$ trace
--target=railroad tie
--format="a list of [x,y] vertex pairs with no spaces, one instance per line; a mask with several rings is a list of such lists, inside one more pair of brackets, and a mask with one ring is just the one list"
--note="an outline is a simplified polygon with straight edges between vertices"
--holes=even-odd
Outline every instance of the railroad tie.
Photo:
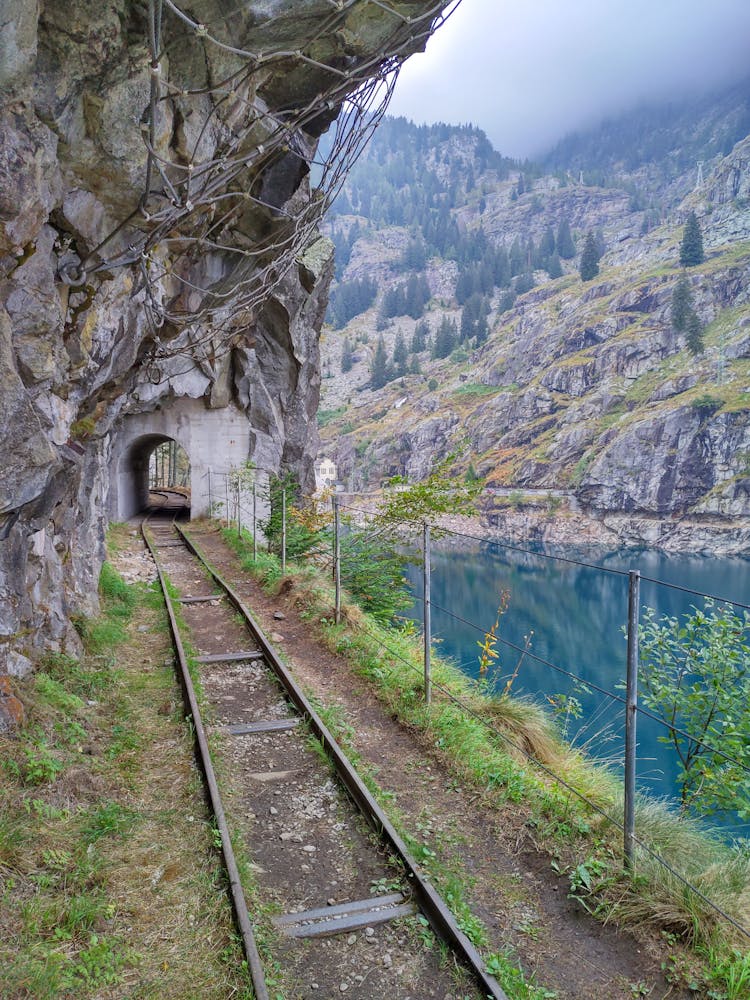
[[299,938],[331,936],[382,923],[417,912],[416,905],[399,892],[388,895],[288,914],[272,918],[272,922],[285,936]]
[[191,604],[206,603],[223,599],[224,595],[222,594],[211,594],[213,595],[201,596],[192,596],[176,598],[174,599],[177,603],[186,604]]
[[195,657],[195,662],[202,664],[211,664],[225,662],[255,661],[263,658],[263,653],[258,650],[232,652],[213,654],[208,654]]
[[299,723],[299,718],[290,717],[285,719],[263,720],[245,724],[232,724],[226,727],[226,731],[232,735],[245,735],[278,731],[285,731],[295,728]]

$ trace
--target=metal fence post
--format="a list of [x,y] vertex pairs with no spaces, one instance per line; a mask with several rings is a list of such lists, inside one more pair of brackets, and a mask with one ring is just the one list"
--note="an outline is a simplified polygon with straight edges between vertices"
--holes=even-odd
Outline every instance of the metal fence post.
[[213,503],[212,499],[211,476],[211,470],[209,467],[208,472],[208,497],[209,501],[208,514],[209,518],[213,518]]
[[423,619],[424,645],[424,672],[425,702],[429,705],[431,701],[431,604],[430,591],[431,587],[430,576],[431,567],[430,548],[430,525],[425,521],[423,525]]
[[639,651],[638,638],[640,595],[640,571],[632,569],[629,573],[627,650],[626,706],[625,727],[624,826],[624,856],[626,869],[633,869],[635,858],[635,812],[637,713]]
[[240,503],[241,499],[240,485],[240,481],[238,476],[236,487],[237,520],[237,531],[238,539],[241,539],[242,534],[241,517],[241,507]]
[[252,488],[252,525],[253,547],[253,561],[257,562],[257,525],[256,512],[257,490],[257,486],[254,478]]
[[287,531],[286,495],[286,489],[282,488],[282,533],[281,556],[281,568],[282,574],[286,574],[286,563]]
[[228,528],[230,524],[230,516],[229,495],[229,477],[228,473],[224,473],[225,485],[225,519],[227,527]]
[[338,497],[334,495],[333,499],[334,519],[334,572],[335,594],[335,623],[339,624],[340,620],[341,604],[341,581],[340,558],[340,535],[339,504]]

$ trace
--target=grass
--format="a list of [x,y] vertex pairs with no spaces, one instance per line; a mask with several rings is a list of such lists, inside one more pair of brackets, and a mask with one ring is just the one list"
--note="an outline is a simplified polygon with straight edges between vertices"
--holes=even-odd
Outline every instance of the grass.
[[319,410],[317,416],[318,427],[323,428],[332,422],[336,420],[345,414],[347,410],[347,406],[342,406],[331,410]]
[[[223,887],[223,874],[214,850],[200,783],[194,768],[189,734],[176,708],[179,699],[159,597],[142,586],[128,587],[108,564],[101,576],[102,616],[82,629],[87,650],[81,657],[50,655],[38,671],[17,685],[26,708],[27,724],[16,739],[0,738],[0,958],[3,996],[9,1000],[114,996],[161,998],[251,996]],[[135,621],[150,626],[145,634],[135,629]]]
[[465,383],[453,390],[452,395],[459,398],[479,399],[495,395],[502,391],[502,387],[494,386],[481,383]]
[[[572,895],[595,916],[673,934],[675,965],[688,964],[691,976],[711,985],[716,997],[731,996],[731,979],[746,975],[734,954],[746,945],[746,939],[645,851],[639,850],[635,876],[622,870],[620,830],[600,812],[619,820],[622,815],[621,781],[560,740],[550,720],[538,706],[511,698],[490,699],[459,671],[435,656],[433,660],[434,703],[425,707],[422,692],[421,644],[409,631],[379,626],[353,605],[344,603],[341,626],[333,623],[330,586],[309,568],[289,573],[283,587],[295,595],[300,611],[315,627],[324,644],[349,659],[359,674],[367,678],[390,712],[419,734],[425,743],[438,751],[459,779],[475,784],[490,805],[516,804],[557,870],[569,874]],[[750,854],[719,843],[659,801],[641,798],[637,804],[636,827],[639,838],[680,874],[742,924],[750,925]],[[225,532],[225,539],[238,553],[244,568],[256,572],[270,590],[279,588],[278,570],[267,572],[247,557],[246,544]],[[587,803],[547,776],[539,765],[547,766],[580,794]],[[685,946],[694,949],[689,960],[683,958]]]

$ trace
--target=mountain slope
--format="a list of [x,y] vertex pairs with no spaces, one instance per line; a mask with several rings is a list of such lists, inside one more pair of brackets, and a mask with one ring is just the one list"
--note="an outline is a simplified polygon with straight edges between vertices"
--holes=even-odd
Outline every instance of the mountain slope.
[[[424,476],[435,459],[456,452],[455,471],[482,477],[488,488],[485,513],[492,519],[508,507],[508,492],[529,491],[528,504],[537,503],[532,491],[564,491],[572,504],[628,540],[710,549],[739,545],[750,552],[750,532],[736,526],[750,511],[750,142],[745,139],[657,226],[628,190],[571,184],[532,167],[489,156],[477,129],[445,130],[413,141],[414,158],[400,187],[389,148],[371,150],[369,169],[379,185],[376,206],[366,215],[368,185],[356,177],[331,228],[340,243],[355,234],[339,280],[339,291],[355,279],[371,281],[372,304],[324,337],[323,444],[351,488],[371,487],[390,475]],[[696,312],[704,329],[704,350],[694,356],[671,321],[673,292],[683,272],[678,263],[683,221],[691,209],[700,216],[707,253],[705,263],[686,272]],[[560,260],[561,276],[550,277],[561,225],[569,225],[580,249],[585,231],[596,232],[604,251],[598,277],[582,283],[574,258]],[[378,389],[369,388],[378,336],[391,357],[401,339],[406,349]],[[668,199],[675,178],[651,164],[651,197]],[[431,299],[408,310],[408,292],[424,277]],[[456,323],[455,342],[444,358],[436,348],[446,322]],[[431,236],[435,217],[454,235],[441,248]],[[409,354],[415,331],[429,327],[428,348]],[[397,225],[399,205],[414,206]],[[485,320],[465,318],[470,304]],[[392,302],[403,288],[403,312]]]

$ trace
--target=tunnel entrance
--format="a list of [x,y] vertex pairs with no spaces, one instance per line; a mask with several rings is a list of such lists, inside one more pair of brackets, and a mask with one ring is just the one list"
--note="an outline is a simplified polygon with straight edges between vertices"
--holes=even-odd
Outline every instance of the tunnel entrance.
[[189,518],[191,502],[190,470],[190,460],[184,449],[173,439],[168,439],[156,445],[149,455],[148,464],[148,507],[153,512],[177,513]]
[[128,495],[127,507],[132,514],[163,512],[172,516],[190,517],[191,503],[191,464],[187,452],[175,439],[159,434],[146,434],[131,442],[121,473],[121,486]]
[[256,443],[246,413],[233,404],[210,410],[202,398],[176,397],[168,406],[126,415],[113,431],[109,458],[110,472],[107,504],[110,520],[126,521],[149,507],[149,489],[172,489],[186,494],[191,517],[205,516],[209,510],[212,486],[252,457]]

